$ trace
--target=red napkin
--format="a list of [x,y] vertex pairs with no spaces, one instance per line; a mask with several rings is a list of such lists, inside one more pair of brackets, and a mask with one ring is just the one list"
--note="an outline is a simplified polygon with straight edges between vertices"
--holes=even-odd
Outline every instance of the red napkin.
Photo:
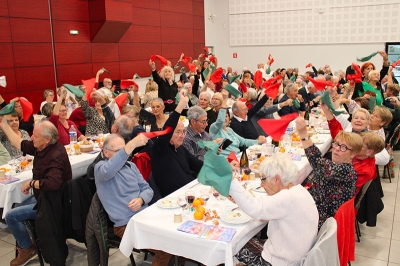
[[352,68],[355,70],[356,74],[348,74],[347,76],[347,80],[350,81],[350,84],[359,83],[363,82],[362,81],[362,73],[360,69],[356,63],[352,63]]
[[254,76],[254,80],[256,87],[256,89],[260,89],[259,88],[263,80],[262,76],[262,72],[260,71],[256,71]]
[[282,77],[280,74],[274,78],[271,78],[267,80],[263,83],[262,87],[265,88],[269,87],[271,85],[275,85],[273,84],[277,83],[278,80],[282,79]]
[[184,58],[183,56],[181,61],[186,64],[188,64],[188,63],[191,59],[192,58],[188,56],[184,56]]
[[195,72],[196,74],[196,66],[195,65],[191,63],[187,63],[188,66],[191,72]]
[[228,155],[227,159],[229,163],[233,161],[239,162],[234,152],[233,151]]
[[223,70],[221,67],[219,68],[211,74],[210,79],[211,79],[213,83],[217,83],[221,81],[223,72]]
[[247,93],[248,90],[246,86],[242,81],[239,85],[240,88],[243,93]]
[[128,94],[126,93],[120,93],[115,99],[116,104],[118,105],[121,110],[121,108],[122,106],[126,100],[128,96]]
[[398,60],[392,64],[392,68],[396,68],[396,66],[400,64],[400,60]]
[[207,56],[211,55],[211,54],[208,49],[208,47],[204,47],[204,51],[206,55]]
[[215,57],[211,55],[209,58],[210,61],[213,62],[214,65],[216,65],[216,58]]
[[90,100],[90,96],[92,92],[94,87],[95,87],[95,80],[97,79],[93,78],[90,78],[92,79],[85,80],[81,80],[83,85],[86,87],[86,97],[88,101]]
[[312,64],[310,63],[306,65],[306,69],[307,68],[311,67]]
[[324,90],[326,86],[332,86],[333,88],[334,84],[330,81],[320,80],[316,80],[312,78],[308,77],[308,80],[313,83],[316,89],[319,90]]
[[159,59],[164,66],[167,65],[168,61],[167,59],[162,56],[158,55],[152,55],[150,59],[152,61],[156,60],[154,59]]
[[32,103],[27,100],[26,98],[21,97],[20,96],[19,101],[23,110],[23,120],[24,122],[28,122],[30,117],[31,116],[33,112],[33,108]]
[[137,87],[137,88],[139,87],[137,83],[133,80],[131,79],[127,79],[125,80],[121,80],[120,84],[120,88],[123,89],[130,88],[128,87],[132,85]]
[[274,62],[274,59],[271,54],[269,54],[268,59],[270,61],[269,64],[271,67]]
[[171,132],[172,131],[172,127],[166,127],[165,129],[161,131],[145,132],[140,133],[140,134],[144,134],[146,137],[151,138],[152,138],[165,135]]
[[285,132],[290,122],[297,118],[298,117],[298,113],[290,113],[292,114],[285,115],[280,118],[282,119],[260,119],[259,118],[258,123],[263,130],[276,141],[279,141]]
[[271,85],[267,87],[266,88],[264,86],[264,83],[262,87],[266,89],[264,93],[268,95],[268,97],[273,98],[271,99],[276,99],[277,96],[279,92],[280,84],[281,83],[278,83]]

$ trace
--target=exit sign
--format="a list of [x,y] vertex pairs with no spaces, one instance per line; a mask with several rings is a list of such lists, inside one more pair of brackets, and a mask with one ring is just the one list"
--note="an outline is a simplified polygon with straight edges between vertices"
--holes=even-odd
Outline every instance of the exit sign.
[[237,53],[233,53],[233,58],[237,58],[238,57]]

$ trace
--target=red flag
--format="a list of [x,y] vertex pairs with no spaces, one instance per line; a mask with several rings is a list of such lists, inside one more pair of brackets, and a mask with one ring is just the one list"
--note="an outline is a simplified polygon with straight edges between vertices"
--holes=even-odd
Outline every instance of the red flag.
[[122,106],[125,102],[128,97],[128,93],[124,92],[126,93],[120,93],[115,99],[115,101],[119,108],[121,109]]
[[276,83],[267,87],[264,86],[264,83],[262,87],[265,88],[265,92],[263,92],[271,98],[275,100],[279,92],[280,84],[281,83]]
[[187,63],[188,66],[191,72],[195,72],[196,74],[196,66],[195,65],[191,63]]
[[262,76],[262,72],[258,70],[255,73],[254,77],[254,81],[255,83],[256,89],[260,89],[259,88],[261,84],[263,79]]
[[239,85],[240,88],[243,93],[247,93],[248,90],[246,86],[242,81]]
[[290,113],[292,114],[285,115],[280,118],[282,119],[260,119],[259,118],[258,123],[263,130],[270,136],[271,136],[273,140],[278,141],[279,141],[285,132],[290,122],[297,118],[298,117],[298,113]]
[[156,60],[154,59],[159,59],[164,66],[168,64],[168,60],[165,58],[159,55],[152,55],[150,59],[152,61]]
[[94,78],[90,78],[92,79],[85,80],[81,80],[83,85],[85,86],[86,90],[86,97],[88,101],[89,101],[91,93],[92,93],[93,89],[95,86],[95,81],[96,79]]
[[23,112],[23,120],[24,122],[28,122],[30,117],[31,116],[33,112],[33,108],[32,103],[27,100],[26,98],[20,97],[19,96],[19,101],[21,105]]
[[223,72],[223,70],[221,67],[219,68],[211,74],[210,79],[211,79],[213,83],[217,83],[221,81]]
[[311,67],[312,64],[310,63],[306,65],[306,69],[307,68]]
[[183,56],[181,61],[186,64],[188,64],[188,63],[192,58],[188,56],[184,56],[184,58]]
[[326,86],[332,86],[333,88],[334,84],[330,81],[320,80],[316,80],[312,78],[308,77],[308,80],[313,83],[316,89],[319,90],[324,90]]
[[269,64],[271,67],[274,62],[274,59],[271,54],[270,53],[268,57],[269,63]]
[[210,61],[215,65],[216,65],[216,58],[215,57],[211,55],[209,58]]
[[233,161],[239,162],[234,152],[233,151],[228,155],[227,159],[229,163]]
[[397,65],[400,65],[400,60],[398,60],[392,64],[392,68],[396,68]]
[[138,134],[144,134],[146,137],[151,138],[152,138],[165,135],[171,132],[172,131],[172,127],[167,126],[164,130],[160,131],[146,132],[142,132]]
[[138,88],[139,88],[138,84],[133,80],[131,79],[127,79],[125,80],[121,80],[120,84],[120,88],[123,89],[129,88],[131,85],[132,87],[132,85],[137,87]]

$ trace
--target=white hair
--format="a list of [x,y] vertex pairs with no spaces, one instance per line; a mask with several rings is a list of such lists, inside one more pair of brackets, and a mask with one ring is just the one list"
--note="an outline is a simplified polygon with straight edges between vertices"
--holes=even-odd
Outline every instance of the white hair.
[[279,175],[283,185],[286,186],[290,183],[295,183],[296,177],[299,170],[297,166],[288,155],[280,153],[276,153],[269,157],[265,158],[261,164],[260,163],[259,172],[260,174],[270,180],[277,175]]

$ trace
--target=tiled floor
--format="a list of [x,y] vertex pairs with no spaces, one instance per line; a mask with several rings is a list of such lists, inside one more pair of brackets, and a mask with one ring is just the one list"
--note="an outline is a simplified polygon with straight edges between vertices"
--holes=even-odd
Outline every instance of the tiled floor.
[[[362,234],[361,242],[356,244],[356,260],[351,264],[354,266],[400,266],[400,185],[399,179],[400,151],[395,151],[396,171],[396,176],[390,184],[388,180],[381,180],[383,189],[385,195],[383,199],[385,206],[384,210],[378,215],[377,227],[368,227],[364,225],[360,226]],[[0,266],[5,265],[9,265],[9,262],[15,257],[15,253],[14,249],[15,241],[8,229],[0,229]],[[68,240],[69,254],[67,265],[87,265],[85,246],[72,240]],[[130,261],[125,257],[116,249],[111,249],[110,254],[109,265],[130,265]],[[151,265],[151,256],[150,259],[140,264],[140,266]],[[31,261],[28,265],[39,265],[38,259]],[[186,262],[185,266],[194,266],[195,264],[190,262]]]

